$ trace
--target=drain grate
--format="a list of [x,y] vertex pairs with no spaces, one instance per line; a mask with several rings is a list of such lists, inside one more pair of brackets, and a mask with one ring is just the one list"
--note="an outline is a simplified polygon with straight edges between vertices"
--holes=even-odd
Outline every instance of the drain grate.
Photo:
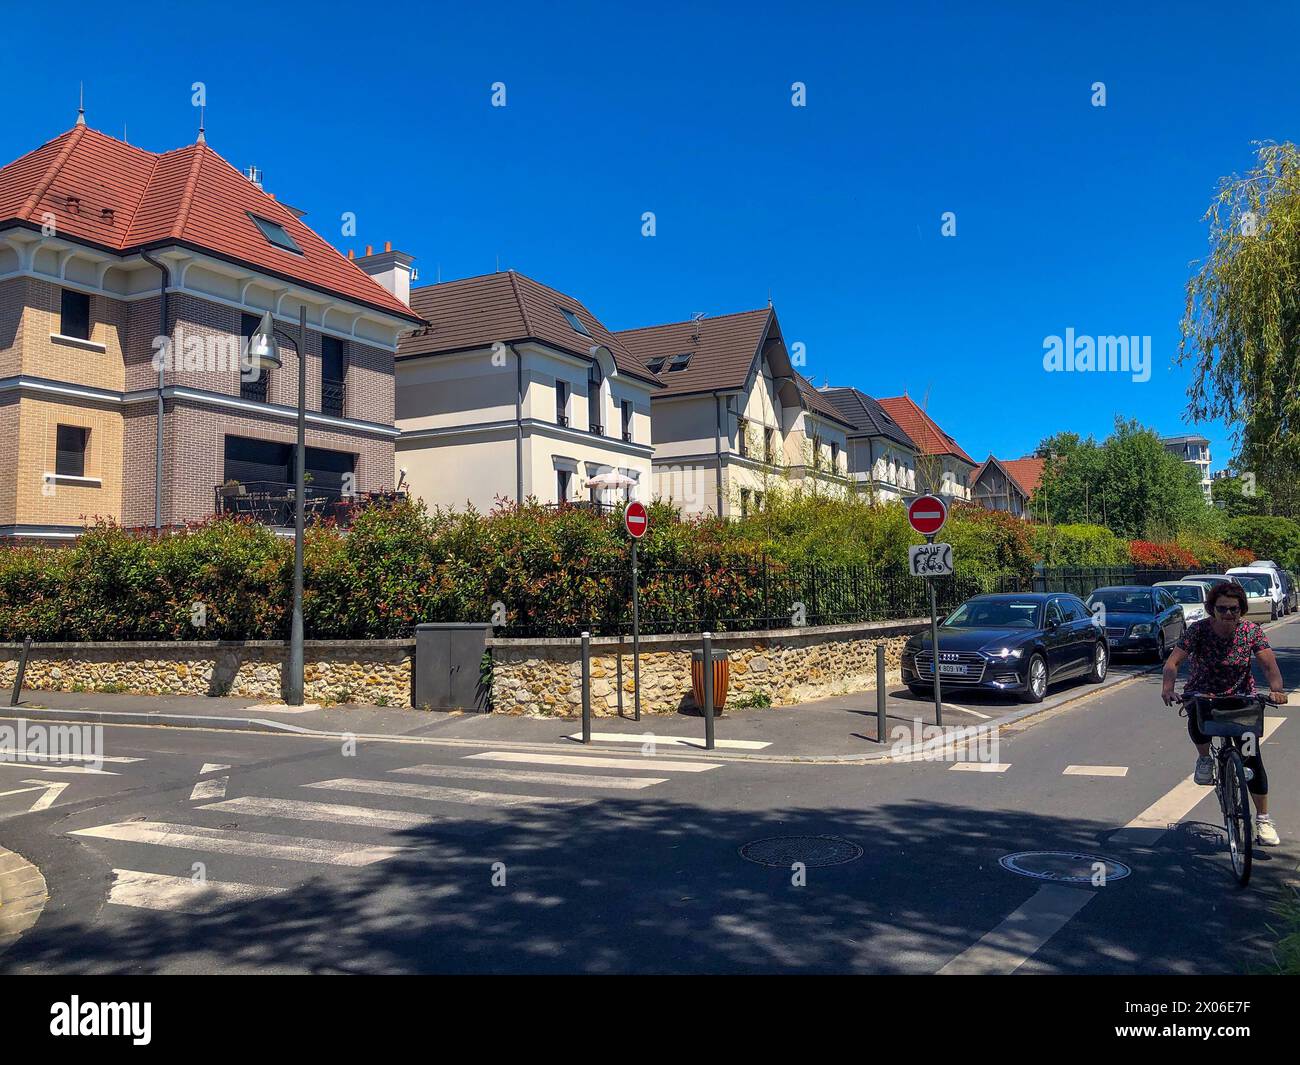
[[740,848],[739,852],[742,857],[758,864],[776,867],[788,867],[799,861],[808,867],[822,867],[843,864],[860,858],[864,852],[860,846],[840,837],[830,836],[789,836],[785,837],[773,837],[748,843]]

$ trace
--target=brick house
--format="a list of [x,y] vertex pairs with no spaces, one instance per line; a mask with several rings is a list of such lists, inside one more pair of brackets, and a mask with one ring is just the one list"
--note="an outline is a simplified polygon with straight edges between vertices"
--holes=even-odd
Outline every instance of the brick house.
[[300,306],[307,308],[307,336],[297,338],[307,356],[307,465],[314,488],[366,492],[392,488],[394,438],[394,356],[399,335],[422,320],[406,306],[411,258],[392,251],[350,262],[302,223],[299,215],[226,162],[203,141],[159,155],[92,130],[79,118],[77,126],[0,170],[0,444],[12,456],[0,469],[0,537],[59,541],[73,537],[97,515],[131,526],[177,525],[213,514],[222,486],[233,482],[281,485],[292,480],[298,369],[292,346],[281,344],[282,368],[268,373],[250,372],[239,363],[242,346],[265,311],[273,311],[279,331],[297,336]]
[[917,448],[915,481],[918,490],[937,493],[970,502],[972,474],[980,465],[906,393],[900,397],[882,398],[878,400],[880,406],[903,430]]

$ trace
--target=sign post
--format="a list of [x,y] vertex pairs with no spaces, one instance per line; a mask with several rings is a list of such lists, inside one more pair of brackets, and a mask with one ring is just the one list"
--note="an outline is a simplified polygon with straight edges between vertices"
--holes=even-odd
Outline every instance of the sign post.
[[[939,496],[925,495],[913,500],[908,509],[908,517],[912,528],[926,537],[927,547],[909,549],[909,565],[913,573],[917,574],[917,564],[921,557],[939,555],[939,561],[943,561],[943,553],[934,549],[946,547],[947,572],[951,573],[951,548],[946,545],[934,545],[934,537],[946,522],[947,506]],[[932,669],[933,690],[937,725],[942,725],[942,695],[940,673],[937,602],[933,563],[926,565],[931,617]]]
[[633,626],[633,674],[634,696],[634,720],[640,721],[639,658],[639,591],[638,568],[638,546],[640,538],[644,536],[649,527],[648,514],[643,504],[634,501],[629,503],[624,512],[624,525],[631,539],[631,571]]

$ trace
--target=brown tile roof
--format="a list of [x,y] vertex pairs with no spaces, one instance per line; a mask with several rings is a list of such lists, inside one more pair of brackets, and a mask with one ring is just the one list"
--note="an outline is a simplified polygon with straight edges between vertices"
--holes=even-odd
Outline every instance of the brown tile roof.
[[[258,188],[203,142],[157,155],[84,126],[77,126],[0,170],[0,226],[14,221],[40,227],[50,214],[60,234],[122,253],[176,242],[234,260],[258,270],[415,321],[411,310],[306,226],[289,208]],[[302,251],[301,255],[271,244],[248,215],[252,213],[282,226]]]
[[[621,331],[617,335],[631,352],[646,366],[666,359],[656,375],[665,386],[664,396],[740,389],[745,386],[764,339],[772,335],[781,340],[780,326],[771,307],[749,311]],[[851,424],[809,381],[792,368],[791,372],[805,407],[824,417],[850,428]],[[683,369],[671,370],[673,356],[691,355]]]
[[952,455],[974,466],[979,465],[907,395],[900,397],[881,398],[877,401],[913,441],[922,455]]
[[666,387],[661,396],[742,388],[745,384],[773,314],[769,307],[734,314],[620,331],[617,336],[644,366],[655,360],[690,353],[692,358],[683,370],[669,370],[667,363],[657,376]]
[[[625,346],[617,334],[611,332],[579,301],[513,270],[420,287],[411,292],[412,309],[429,324],[408,334],[399,342],[398,357],[403,358],[490,346],[493,342],[514,343],[532,339],[585,358],[591,346],[598,343],[608,347],[620,372],[657,385],[656,379]],[[570,310],[591,335],[586,337],[572,328],[560,310]]]

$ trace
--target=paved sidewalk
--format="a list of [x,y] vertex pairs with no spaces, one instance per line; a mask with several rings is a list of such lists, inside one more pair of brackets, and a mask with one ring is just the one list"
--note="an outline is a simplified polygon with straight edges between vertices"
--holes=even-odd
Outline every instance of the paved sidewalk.
[[[34,691],[26,693],[19,708],[0,707],[0,717],[52,718],[92,722],[336,735],[435,742],[580,746],[581,717],[530,717],[346,705],[297,709],[240,698],[163,697]],[[900,726],[913,738],[915,721],[935,723],[933,702],[916,698],[901,685],[892,685],[887,691],[885,742],[880,742],[875,691],[856,693],[785,707],[731,710],[715,720],[718,757],[835,760],[889,757]],[[636,755],[645,743],[654,743],[656,753],[690,755],[704,751],[705,720],[694,711],[644,715],[636,722],[628,705],[624,717],[592,717],[593,747]],[[1041,704],[1024,705],[1013,698],[963,693],[961,706],[944,701],[943,725],[965,726],[1009,722],[1047,711],[1132,680],[1132,674],[1112,674],[1102,686],[1073,681],[1053,690]]]

